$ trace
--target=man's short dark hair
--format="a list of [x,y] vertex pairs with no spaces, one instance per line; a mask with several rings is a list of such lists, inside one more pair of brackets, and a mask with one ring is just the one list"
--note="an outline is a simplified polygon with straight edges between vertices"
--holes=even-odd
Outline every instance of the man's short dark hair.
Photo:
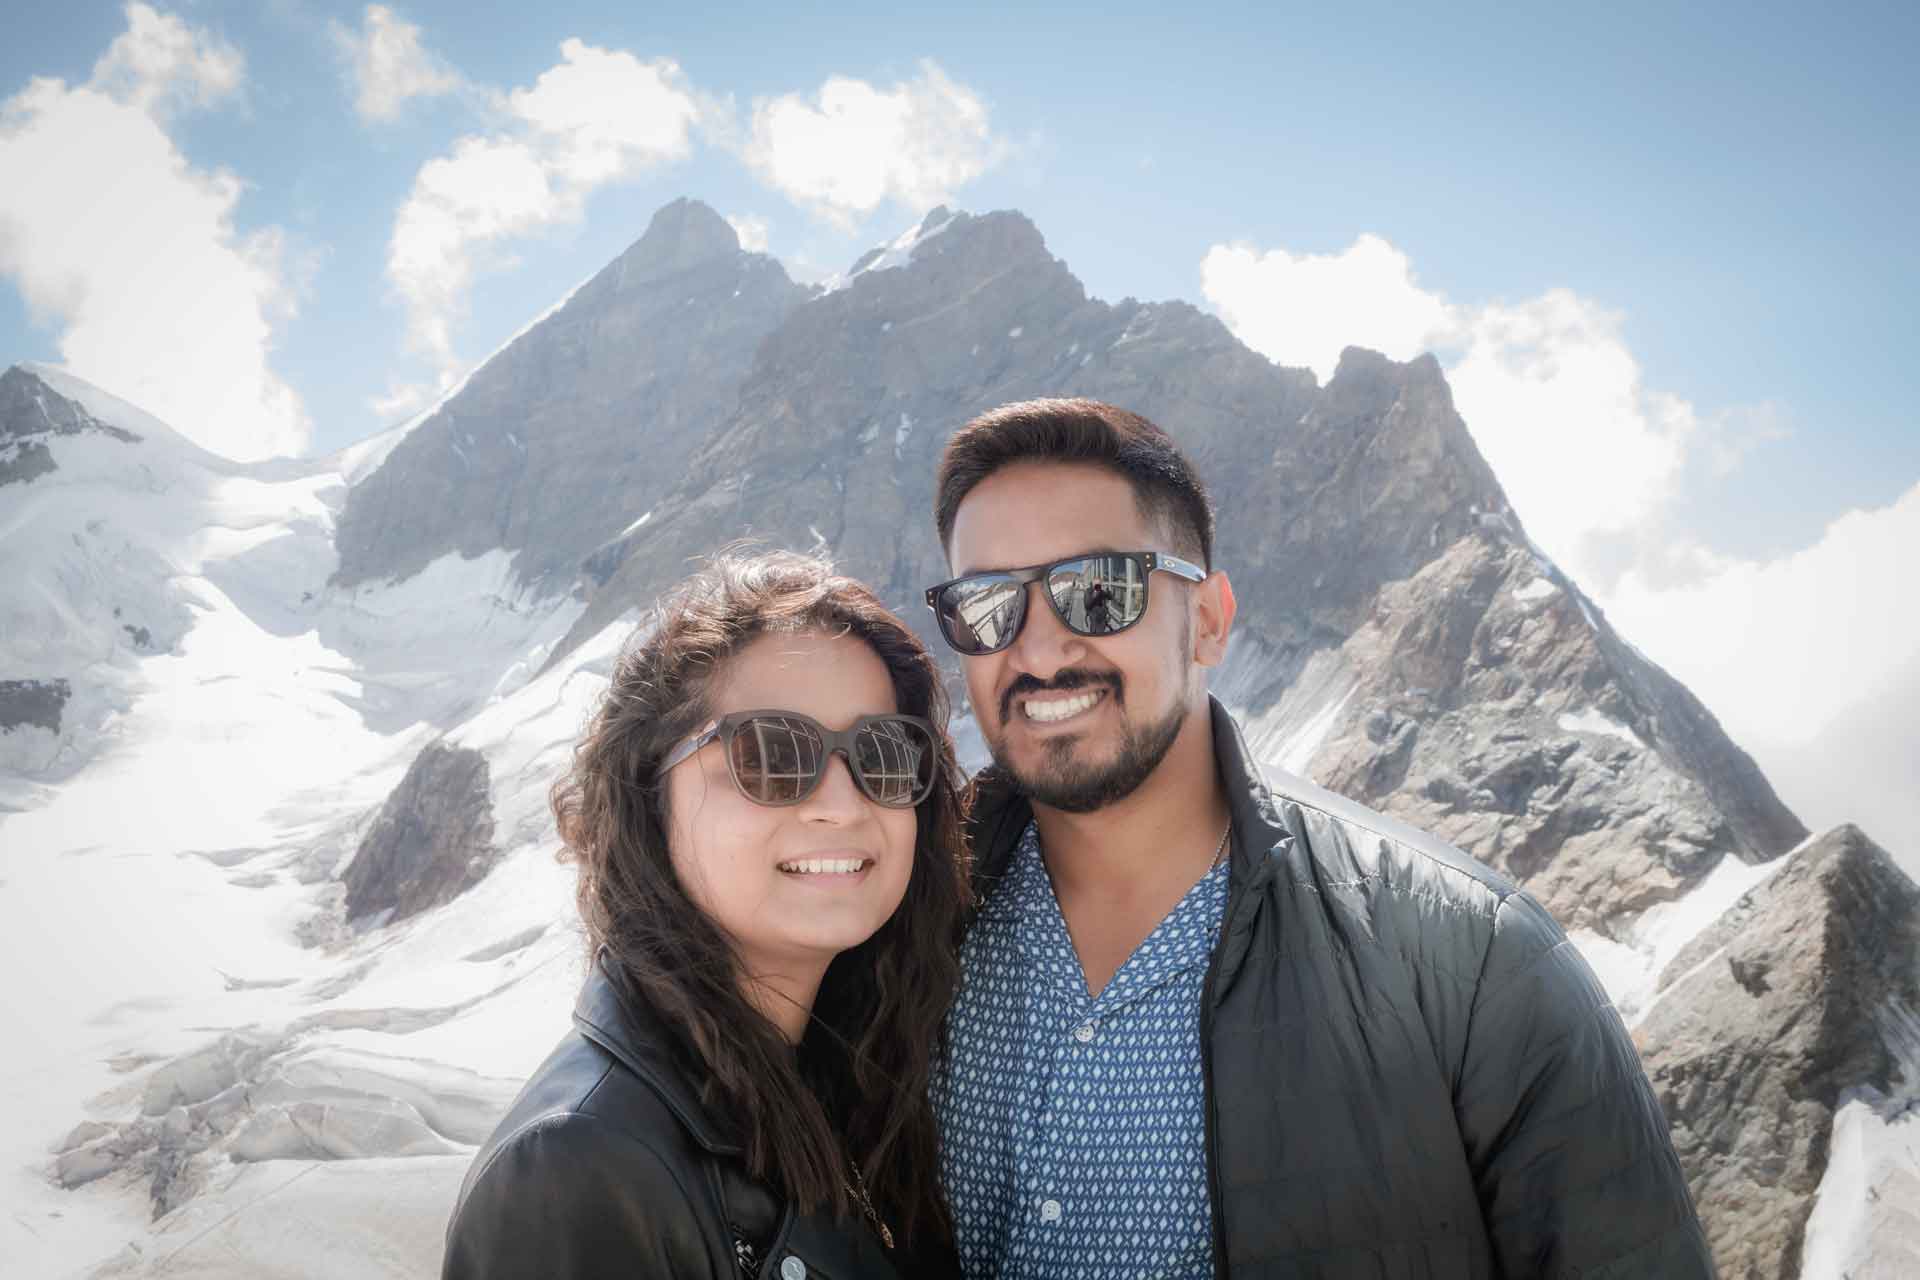
[[937,473],[935,522],[943,549],[949,547],[960,504],[973,488],[1003,467],[1024,462],[1084,463],[1108,468],[1127,481],[1144,516],[1165,523],[1179,544],[1167,550],[1195,558],[1210,571],[1213,542],[1213,511],[1198,471],[1165,432],[1144,417],[1106,403],[1080,398],[1051,398],[1011,403],[981,414],[958,430],[946,444]]

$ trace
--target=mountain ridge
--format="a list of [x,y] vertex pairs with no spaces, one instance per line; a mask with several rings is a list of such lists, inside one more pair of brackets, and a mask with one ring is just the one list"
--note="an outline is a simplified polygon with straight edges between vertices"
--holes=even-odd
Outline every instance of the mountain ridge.
[[[1087,394],[1145,412],[1192,452],[1220,506],[1219,558],[1242,599],[1241,623],[1212,687],[1234,707],[1258,756],[1447,839],[1527,884],[1606,967],[1610,990],[1651,993],[1629,1007],[1726,1266],[1790,1275],[1801,1249],[1867,1257],[1897,1226],[1830,1228],[1841,1129],[1900,1135],[1905,1050],[1832,975],[1875,972],[1889,991],[1904,979],[1906,925],[1883,921],[1845,935],[1853,880],[1904,893],[1846,830],[1813,839],[1694,696],[1640,654],[1526,533],[1456,410],[1439,364],[1350,349],[1327,384],[1250,352],[1217,319],[1185,303],[1093,300],[1023,214],[935,211],[822,289],[797,285],[697,201],[663,208],[642,238],[489,361],[436,412],[321,460],[216,473],[275,484],[224,486],[140,471],[140,448],[103,434],[48,437],[57,471],[0,489],[0,525],[57,573],[0,585],[9,600],[41,597],[55,579],[79,594],[35,625],[77,655],[124,621],[106,612],[142,573],[191,586],[180,626],[104,667],[78,658],[33,669],[72,682],[72,713],[109,674],[123,695],[116,734],[138,745],[113,767],[272,739],[292,768],[261,774],[199,824],[171,816],[166,829],[233,835],[140,836],[142,850],[190,854],[195,895],[212,881],[297,924],[304,950],[221,967],[227,986],[176,1015],[223,1038],[183,1049],[177,1026],[126,1049],[129,1077],[96,1097],[53,1161],[57,1177],[151,1191],[182,1257],[267,1248],[238,1159],[325,1159],[332,1183],[308,1221],[381,1213],[388,1194],[431,1208],[458,1183],[457,1145],[471,1142],[560,1026],[577,951],[544,794],[637,618],[694,560],[749,528],[771,544],[826,550],[933,638],[918,592],[946,570],[929,518],[933,465],[947,433],[981,409],[1036,394]],[[1829,1009],[1863,1056],[1820,1071],[1771,1050],[1785,1023]],[[113,1099],[205,1077],[178,1115],[117,1117]],[[1748,1076],[1766,1096],[1819,1095],[1812,1111],[1760,1114],[1727,1146]],[[97,788],[9,830],[45,841],[100,806]],[[236,680],[307,727],[252,713],[221,721]],[[0,685],[26,671],[17,627],[1,632]],[[439,1221],[408,1225],[420,1270],[432,1268]],[[207,690],[205,739],[178,673],[189,667]],[[41,734],[26,721],[0,731],[0,753]],[[680,359],[721,333],[715,360]],[[46,866],[84,869],[61,845]],[[78,462],[114,458],[97,483]],[[979,747],[963,704],[955,732]],[[310,1127],[332,1105],[337,1131]]]

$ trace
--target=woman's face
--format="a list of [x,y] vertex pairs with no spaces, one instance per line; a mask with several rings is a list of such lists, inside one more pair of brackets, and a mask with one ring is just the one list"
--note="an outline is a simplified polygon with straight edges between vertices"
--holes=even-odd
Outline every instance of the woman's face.
[[[724,743],[715,740],[666,774],[671,864],[692,900],[730,936],[747,976],[817,978],[833,956],[868,939],[902,902],[913,868],[917,823],[915,809],[887,809],[865,798],[840,754],[829,755],[824,776],[810,796],[795,805],[768,808],[748,800],[730,781]],[[857,637],[807,633],[760,636],[728,660],[713,690],[712,717],[743,710],[777,709],[804,713],[831,729],[847,729],[858,716],[899,712],[888,669],[874,651]],[[800,863],[821,860],[859,860],[858,871],[802,871]]]

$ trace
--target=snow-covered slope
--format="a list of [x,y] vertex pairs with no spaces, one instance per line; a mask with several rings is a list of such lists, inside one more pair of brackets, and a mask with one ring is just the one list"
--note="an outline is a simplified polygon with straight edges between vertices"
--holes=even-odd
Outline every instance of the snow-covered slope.
[[[203,452],[152,418],[54,370],[14,371],[26,398],[113,429],[32,436],[52,464],[0,491],[0,677],[60,680],[68,691],[56,728],[24,723],[0,732],[0,950],[7,962],[8,1061],[0,1071],[0,1251],[8,1275],[72,1274],[116,1252],[126,1267],[262,1276],[288,1239],[348,1232],[337,1274],[421,1274],[437,1256],[439,1221],[470,1151],[560,1030],[579,976],[579,938],[568,929],[572,873],[554,863],[539,804],[598,689],[624,624],[530,680],[579,610],[573,601],[528,602],[511,587],[503,555],[438,560],[409,581],[330,591],[333,521],[358,455],[241,467]],[[502,790],[495,804],[503,858],[483,883],[448,909],[359,937],[340,927],[332,878],[354,851],[362,827],[424,743],[445,731],[486,755]],[[244,1208],[270,1192],[273,1217]],[[185,1206],[149,1228],[154,1207]]]

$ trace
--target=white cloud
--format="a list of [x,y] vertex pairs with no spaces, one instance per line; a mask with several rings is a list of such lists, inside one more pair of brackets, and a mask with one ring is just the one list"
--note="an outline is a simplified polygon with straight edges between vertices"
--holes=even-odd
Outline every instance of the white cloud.
[[1776,743],[1808,742],[1844,710],[1865,702],[1920,653],[1920,594],[1910,590],[1916,551],[1920,551],[1920,483],[1892,504],[1880,509],[1851,511],[1830,523],[1818,543],[1768,562],[1701,554],[1704,577],[1671,587],[1656,586],[1636,567],[1602,598],[1611,622],[1717,710],[1737,738]]
[[770,225],[767,219],[753,215],[729,215],[726,220],[738,236],[742,248],[748,252],[763,253],[768,250]]
[[1407,256],[1379,236],[1364,233],[1347,250],[1335,255],[1293,255],[1280,248],[1262,253],[1247,245],[1213,246],[1201,263],[1202,291],[1236,335],[1249,345],[1282,363],[1310,367],[1323,384],[1333,376],[1342,349],[1349,345],[1365,346],[1402,361],[1428,351],[1454,322],[1443,299],[1418,287]]
[[329,21],[329,32],[339,52],[347,60],[355,93],[355,109],[361,118],[372,122],[396,120],[405,104],[415,98],[440,96],[458,91],[464,83],[461,77],[422,45],[420,27],[405,20],[388,7],[376,4],[365,7],[361,29],[356,31],[336,21]]
[[743,158],[761,178],[796,202],[838,226],[848,228],[890,198],[914,213],[949,200],[956,189],[987,171],[1004,149],[991,133],[987,108],[975,92],[952,80],[932,61],[923,61],[917,78],[881,89],[859,79],[831,76],[810,100],[794,93],[756,103]]
[[1588,587],[1603,593],[1622,567],[1621,558],[1637,551],[1636,533],[1663,515],[1678,492],[1688,441],[1699,425],[1693,407],[1677,397],[1645,388],[1637,361],[1624,341],[1619,315],[1565,290],[1553,290],[1532,301],[1463,310],[1455,339],[1462,353],[1446,370],[1458,409],[1530,534]]
[[449,153],[426,162],[398,212],[388,254],[388,277],[408,311],[410,345],[436,363],[440,386],[450,385],[460,375],[451,335],[475,275],[502,243],[579,217],[588,197],[599,186],[687,156],[700,105],[676,64],[667,58],[646,63],[626,52],[602,50],[572,38],[561,45],[562,61],[540,75],[530,89],[517,89],[502,99],[512,126],[500,132],[459,138]]
[[244,59],[237,50],[209,32],[192,28],[175,15],[162,14],[145,4],[131,3],[124,8],[128,29],[115,39],[93,68],[92,87],[131,107],[156,115],[184,106],[210,106],[238,90],[244,77]]
[[532,89],[513,90],[508,99],[511,111],[535,130],[549,164],[559,179],[579,187],[592,187],[658,163],[685,158],[691,151],[690,130],[699,117],[699,107],[677,64],[666,59],[645,63],[627,51],[600,49],[571,38],[562,44],[563,61],[540,75]]
[[138,3],[126,8],[128,28],[110,47],[84,87],[40,77],[0,106],[0,173],[32,177],[0,184],[0,272],[14,281],[38,322],[60,326],[59,355],[69,370],[147,409],[206,447],[235,458],[254,458],[302,450],[311,429],[297,396],[270,368],[273,322],[292,312],[280,234],[272,228],[243,236],[233,224],[242,184],[231,174],[194,168],[180,152],[164,128],[170,111],[219,101],[240,89],[245,64],[230,46]]

